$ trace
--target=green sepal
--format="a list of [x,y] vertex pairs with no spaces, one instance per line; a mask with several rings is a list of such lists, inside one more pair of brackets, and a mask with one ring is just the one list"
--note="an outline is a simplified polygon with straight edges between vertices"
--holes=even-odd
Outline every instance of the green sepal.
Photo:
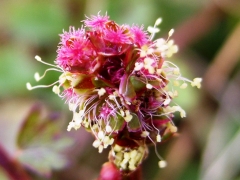
[[132,118],[130,122],[128,122],[128,129],[130,132],[134,132],[139,130],[141,126],[140,121],[138,117],[135,113],[130,113],[132,116]]
[[126,74],[121,78],[120,87],[119,85],[119,90],[120,94],[122,94],[126,100],[130,101],[134,99],[136,95],[136,93],[134,87],[129,79],[129,78]]
[[141,81],[136,77],[135,76],[131,76],[130,79],[130,81],[134,88],[136,92],[140,91],[145,88],[146,88],[146,84]]
[[125,121],[123,117],[119,115],[114,116],[116,117],[111,116],[109,120],[109,124],[113,130],[114,131],[118,131],[123,129],[125,124]]

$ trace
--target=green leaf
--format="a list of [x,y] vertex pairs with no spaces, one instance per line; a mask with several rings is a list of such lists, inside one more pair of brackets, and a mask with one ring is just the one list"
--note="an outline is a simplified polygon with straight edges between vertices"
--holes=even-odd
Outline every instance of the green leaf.
[[19,157],[18,157],[21,163],[23,164],[31,170],[41,175],[49,177],[51,174],[51,170],[54,169],[58,169],[62,168],[66,165],[67,161],[65,157],[57,152],[53,150],[43,146],[41,147],[34,147],[26,149],[20,153]]
[[40,106],[36,105],[30,111],[28,115],[25,119],[20,129],[19,133],[17,137],[17,145],[22,148],[26,147],[29,143],[31,143],[33,139],[35,134],[36,134],[36,129],[34,128],[38,126],[41,113],[41,111]]
[[62,168],[66,165],[67,161],[66,157],[61,153],[68,148],[74,142],[69,138],[65,136],[61,131],[60,124],[60,116],[55,113],[51,113],[47,116],[43,118],[42,113],[42,107],[39,105],[35,105],[30,111],[28,115],[25,119],[20,129],[19,134],[17,138],[17,144],[19,148],[19,152],[18,157],[19,161],[31,170],[41,175],[46,176],[50,176],[52,169],[57,169]]

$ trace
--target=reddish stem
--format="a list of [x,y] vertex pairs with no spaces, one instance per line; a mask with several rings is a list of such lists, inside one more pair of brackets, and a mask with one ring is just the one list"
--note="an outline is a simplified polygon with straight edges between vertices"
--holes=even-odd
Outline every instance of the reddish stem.
[[30,178],[23,168],[20,163],[15,160],[12,159],[3,148],[0,144],[0,165],[5,171],[8,175],[10,180],[30,180]]

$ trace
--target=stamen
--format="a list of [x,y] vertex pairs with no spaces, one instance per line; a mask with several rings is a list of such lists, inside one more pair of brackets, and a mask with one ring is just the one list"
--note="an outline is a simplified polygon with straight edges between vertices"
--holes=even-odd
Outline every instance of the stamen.
[[46,88],[51,87],[59,82],[57,81],[49,85],[44,85],[30,86],[32,85],[28,82],[26,85],[27,89],[30,90],[36,89],[39,88]]
[[37,55],[36,54],[35,58],[37,61],[41,61],[41,57]]
[[63,73],[63,69],[60,67],[56,65],[51,64],[44,61],[42,61],[41,57],[37,55],[35,57],[36,60],[46,65],[54,67],[62,70]]
[[32,90],[32,87],[30,83],[28,82],[26,85],[26,86],[28,90]]
[[133,117],[130,113],[129,110],[126,110],[125,112],[126,116],[124,118],[126,122],[130,122],[131,121]]
[[52,89],[55,94],[59,94],[60,93],[60,89],[59,86],[55,86],[57,85],[53,86],[53,89]]
[[182,89],[183,89],[187,88],[188,84],[187,83],[183,83],[180,87]]
[[149,33],[150,31],[151,35],[149,39],[151,40],[155,37],[153,36],[161,30],[155,26],[158,26],[162,21],[162,19],[160,18],[158,18],[155,23],[154,26],[155,27],[149,26],[147,29]]
[[202,78],[194,78],[192,83],[191,81],[191,84],[194,88],[195,85],[197,88],[201,88],[201,86]]
[[141,137],[145,137],[149,136],[150,133],[148,131],[144,131],[141,133]]
[[174,31],[174,29],[171,29],[168,34],[169,38],[170,37],[173,35]]
[[156,137],[156,141],[159,142],[161,142],[161,137],[159,133]]
[[159,167],[161,168],[165,168],[167,166],[167,162],[163,160],[160,160],[158,163]]
[[41,79],[39,73],[37,71],[34,75],[34,79],[37,81],[39,81]]
[[146,88],[148,89],[152,89],[154,87],[150,84],[146,84]]
[[45,77],[45,76],[48,71],[52,71],[63,72],[63,71],[56,68],[48,68],[50,69],[46,69],[43,75],[41,77],[37,71],[34,75],[35,80],[38,81]]
[[162,18],[158,18],[155,23],[156,26],[160,25],[162,21]]

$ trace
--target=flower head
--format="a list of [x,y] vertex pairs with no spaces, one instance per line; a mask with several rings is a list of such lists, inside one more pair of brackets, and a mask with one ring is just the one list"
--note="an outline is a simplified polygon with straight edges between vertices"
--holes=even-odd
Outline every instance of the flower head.
[[[109,146],[111,147],[109,159],[118,168],[125,172],[130,172],[135,170],[142,162],[146,157],[148,153],[147,145],[162,142],[178,131],[172,120],[175,112],[179,112],[181,117],[187,116],[185,112],[179,105],[171,105],[173,100],[178,94],[174,87],[183,84],[179,87],[186,88],[187,83],[200,88],[201,78],[196,78],[192,81],[182,77],[179,68],[167,59],[177,52],[178,49],[171,37],[174,31],[170,29],[168,39],[161,38],[154,41],[152,39],[155,33],[160,30],[156,27],[162,21],[158,19],[153,27],[148,28],[151,33],[149,36],[143,29],[143,26],[137,26],[119,25],[113,21],[109,20],[109,16],[103,16],[99,15],[84,20],[84,26],[78,30],[71,26],[68,32],[64,32],[60,36],[60,41],[57,52],[56,65],[45,71],[54,70],[62,72],[59,80],[48,86],[53,86],[53,91],[66,101],[69,105],[69,109],[73,112],[73,118],[67,129],[68,131],[82,127],[91,132],[95,138],[93,145],[100,153]],[[160,160],[159,167],[166,167],[166,162],[157,154]],[[32,87],[28,82],[27,86],[29,90],[39,87],[46,87],[44,86],[38,86]],[[41,79],[40,75],[36,74],[36,81]],[[45,64],[49,65],[37,57],[36,59]]]

